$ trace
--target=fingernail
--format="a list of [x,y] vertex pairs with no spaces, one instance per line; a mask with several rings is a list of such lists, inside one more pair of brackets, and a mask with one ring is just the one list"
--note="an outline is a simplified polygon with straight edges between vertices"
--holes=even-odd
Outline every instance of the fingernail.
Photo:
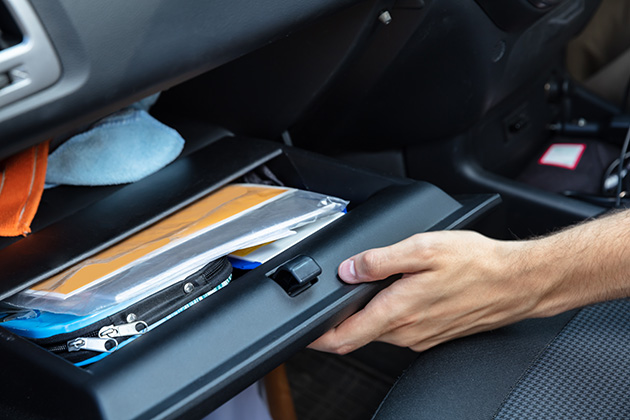
[[353,283],[357,281],[356,269],[354,260],[350,259],[342,262],[339,267],[338,271],[340,278],[346,282]]
[[355,264],[354,260],[349,260],[349,267],[348,267],[350,272],[352,276],[352,277],[356,278],[356,275]]

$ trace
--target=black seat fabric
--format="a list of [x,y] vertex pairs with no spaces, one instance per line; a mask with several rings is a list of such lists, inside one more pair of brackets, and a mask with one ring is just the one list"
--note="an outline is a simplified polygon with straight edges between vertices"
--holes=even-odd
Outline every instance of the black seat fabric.
[[564,329],[543,354],[536,361],[514,388],[496,415],[497,420],[554,418],[552,419],[630,419],[630,356],[630,300],[620,300],[606,303],[583,309]]
[[375,415],[375,420],[430,419],[538,419],[546,418],[563,419],[630,418],[630,300],[620,300],[600,304],[546,319],[529,320],[490,332],[469,337],[439,346],[422,354],[397,382]]

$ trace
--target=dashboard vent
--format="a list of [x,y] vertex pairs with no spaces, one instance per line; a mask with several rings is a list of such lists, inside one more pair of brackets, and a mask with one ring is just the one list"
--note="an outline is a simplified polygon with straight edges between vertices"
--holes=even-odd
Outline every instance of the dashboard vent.
[[0,51],[16,45],[22,42],[23,36],[11,13],[3,1],[0,1]]

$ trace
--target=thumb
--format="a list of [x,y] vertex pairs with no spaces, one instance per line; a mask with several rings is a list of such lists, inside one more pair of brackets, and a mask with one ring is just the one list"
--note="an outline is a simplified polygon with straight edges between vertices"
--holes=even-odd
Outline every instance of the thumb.
[[[435,234],[427,233],[411,237],[387,247],[371,249],[353,256],[341,263],[338,269],[338,275],[344,281],[351,284],[381,280],[396,274],[412,273],[429,269],[434,265],[435,243],[437,243]],[[443,234],[436,238],[442,238]]]
[[354,259],[351,258],[344,261],[339,265],[338,270],[338,275],[344,282],[352,284],[358,283],[362,282],[357,278],[355,263]]
[[366,282],[371,282],[381,280],[400,272],[398,267],[391,266],[390,264],[383,264],[386,260],[384,257],[386,253],[386,247],[379,249],[373,249],[356,255],[344,261],[339,265],[338,272],[339,277],[346,283],[354,284]]

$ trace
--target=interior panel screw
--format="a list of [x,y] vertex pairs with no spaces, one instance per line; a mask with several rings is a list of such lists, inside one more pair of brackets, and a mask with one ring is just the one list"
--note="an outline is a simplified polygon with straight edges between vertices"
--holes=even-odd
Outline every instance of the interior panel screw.
[[380,22],[386,25],[390,24],[392,20],[392,16],[391,15],[388,11],[385,11],[380,14],[378,19],[379,19]]
[[191,283],[189,282],[184,285],[184,292],[187,294],[191,293],[194,289],[194,285]]

